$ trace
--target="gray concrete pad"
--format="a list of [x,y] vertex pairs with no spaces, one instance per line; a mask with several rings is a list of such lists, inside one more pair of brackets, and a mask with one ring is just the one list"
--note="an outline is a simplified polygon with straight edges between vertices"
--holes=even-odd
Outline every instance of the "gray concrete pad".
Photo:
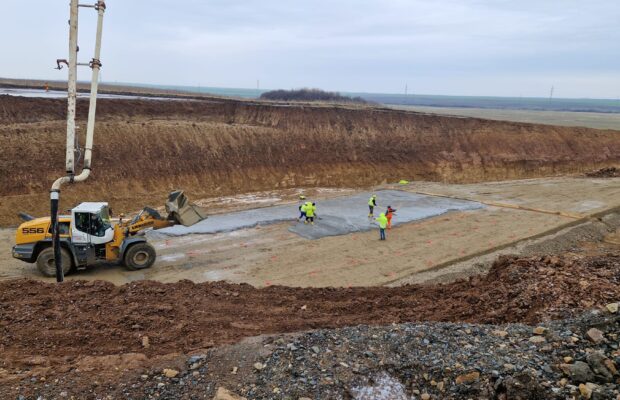
[[[343,235],[354,232],[366,231],[379,228],[375,220],[368,217],[368,200],[373,193],[369,192],[350,196],[345,196],[322,201],[310,199],[305,201],[315,201],[317,208],[317,217],[314,225],[307,225],[302,222],[295,223],[288,230],[308,239],[317,239],[322,237]],[[483,208],[482,203],[416,194],[398,190],[382,190],[376,192],[378,205],[375,209],[375,219],[390,205],[397,210],[392,222],[394,226],[439,215],[451,211],[473,210]],[[234,231],[240,229],[282,222],[293,222],[299,215],[298,204],[285,205],[261,208],[211,216],[207,219],[191,227],[177,226],[156,231],[159,233],[172,236],[179,236],[191,234],[203,234]]]

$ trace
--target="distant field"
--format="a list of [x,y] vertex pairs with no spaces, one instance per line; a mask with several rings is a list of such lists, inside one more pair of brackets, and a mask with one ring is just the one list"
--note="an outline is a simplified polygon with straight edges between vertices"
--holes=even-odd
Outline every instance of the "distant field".
[[[348,96],[358,96],[369,101],[385,105],[390,108],[416,111],[444,115],[449,115],[481,118],[495,120],[536,123],[566,126],[577,126],[604,129],[620,130],[620,100],[608,99],[558,99],[464,96],[410,95],[357,93],[341,93]],[[101,97],[125,97],[196,98],[231,97],[251,99],[257,99],[265,90],[152,85],[102,83],[100,87]],[[31,97],[65,97],[66,81],[49,81],[50,93],[41,91],[47,81],[37,80],[24,80],[0,78],[0,94],[14,94]],[[88,93],[89,85],[86,81],[78,84],[78,88],[84,93]],[[30,93],[24,93],[25,88],[32,89]],[[21,93],[10,93],[12,89]]]
[[520,122],[535,123],[566,126],[577,126],[601,129],[609,129],[620,130],[620,114],[614,113],[579,112],[561,111],[545,111],[523,110],[474,108],[438,107],[413,106],[391,105],[390,108],[429,113],[441,115],[450,115],[481,118],[485,119]]
[[425,107],[458,108],[495,109],[501,110],[506,109],[516,110],[586,112],[601,113],[620,113],[620,99],[565,98],[555,98],[509,97],[483,96],[454,96],[417,94],[413,95],[368,93],[357,93],[355,95],[374,102],[389,105],[420,106]]

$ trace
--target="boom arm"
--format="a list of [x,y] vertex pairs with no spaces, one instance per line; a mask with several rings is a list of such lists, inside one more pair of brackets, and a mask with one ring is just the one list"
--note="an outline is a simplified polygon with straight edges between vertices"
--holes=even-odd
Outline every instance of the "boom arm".
[[[77,43],[78,37],[78,8],[86,6],[78,4],[78,0],[70,0],[70,18],[69,22],[70,30],[69,38],[68,85],[67,139],[66,144],[66,171],[67,175],[59,178],[53,183],[50,194],[51,226],[53,237],[54,260],[56,269],[56,280],[61,283],[64,279],[60,245],[60,236],[58,224],[58,213],[61,185],[69,183],[80,182],[86,180],[90,174],[96,106],[96,98],[98,87],[99,70],[101,66],[100,54],[103,18],[106,7],[104,0],[98,0],[94,6],[87,6],[95,9],[98,13],[97,27],[95,47],[95,56],[89,64],[77,63],[78,47]],[[75,134],[75,118],[77,69],[77,65],[88,65],[92,70],[91,90],[85,149],[84,165],[82,171],[75,176],[75,150],[76,145]],[[59,70],[62,64],[58,63]]]
[[143,230],[150,228],[157,230],[175,225],[177,222],[172,219],[165,219],[155,210],[146,206],[139,214],[129,221],[119,224],[122,227],[127,229],[127,233],[129,236],[134,235]]
[[130,221],[123,223],[119,223],[120,227],[126,229],[127,235],[131,236],[147,228],[160,229],[176,225],[191,226],[207,218],[206,212],[198,206],[190,202],[182,190],[171,191],[165,204],[165,208],[168,214],[164,219],[159,212],[152,208],[146,207]]

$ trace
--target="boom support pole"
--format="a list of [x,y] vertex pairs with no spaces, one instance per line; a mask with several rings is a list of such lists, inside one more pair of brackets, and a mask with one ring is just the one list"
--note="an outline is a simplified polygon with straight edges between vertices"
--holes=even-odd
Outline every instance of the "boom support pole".
[[76,107],[77,63],[78,47],[77,43],[78,33],[78,10],[82,5],[78,4],[78,0],[71,0],[70,7],[70,16],[69,53],[67,133],[66,152],[66,169],[67,175],[58,179],[53,183],[50,195],[50,200],[52,235],[57,282],[62,282],[64,278],[62,263],[60,243],[60,236],[58,226],[58,215],[60,196],[60,189],[63,184],[68,183],[80,182],[86,180],[90,174],[96,109],[96,99],[98,88],[99,73],[101,65],[100,55],[103,18],[106,7],[104,0],[100,0],[93,6],[85,6],[94,8],[98,13],[96,40],[94,58],[88,64],[92,70],[90,98],[84,160],[84,166],[79,175],[75,176],[75,111]]

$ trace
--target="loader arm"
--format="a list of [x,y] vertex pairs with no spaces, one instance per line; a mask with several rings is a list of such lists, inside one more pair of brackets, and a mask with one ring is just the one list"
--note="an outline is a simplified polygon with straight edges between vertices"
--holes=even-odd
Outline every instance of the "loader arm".
[[146,207],[130,221],[118,225],[125,229],[128,236],[132,236],[145,229],[152,228],[156,230],[176,225],[191,226],[207,218],[206,212],[198,206],[190,202],[185,194],[181,190],[177,190],[170,193],[165,205],[167,216],[163,217],[158,211],[150,207]]
[[163,218],[157,211],[146,206],[139,214],[129,221],[120,224],[124,229],[125,227],[128,236],[134,235],[145,229],[152,228],[156,230],[176,225],[178,222],[172,219]]

